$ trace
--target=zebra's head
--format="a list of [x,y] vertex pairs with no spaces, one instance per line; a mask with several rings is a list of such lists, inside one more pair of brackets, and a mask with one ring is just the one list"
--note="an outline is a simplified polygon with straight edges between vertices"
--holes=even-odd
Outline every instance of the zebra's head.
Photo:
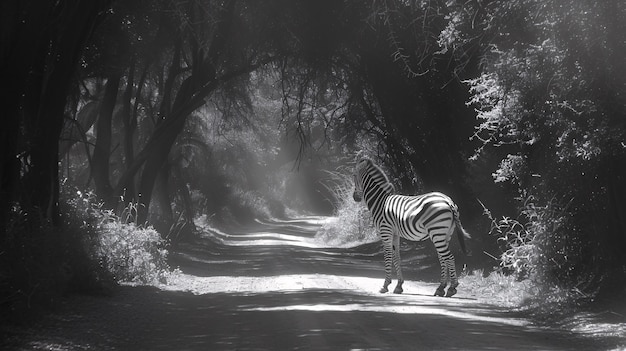
[[370,196],[374,194],[372,191],[373,188],[379,188],[382,190],[381,194],[386,194],[386,195],[396,192],[393,186],[389,181],[387,177],[380,167],[373,163],[373,161],[367,157],[360,157],[356,163],[354,174],[354,181],[355,189],[353,193],[353,198],[355,202],[359,202],[363,199],[365,190],[364,187],[364,181],[367,185]]
[[360,202],[363,198],[363,192],[362,175],[363,169],[367,166],[367,162],[371,162],[368,158],[361,157],[357,162],[355,166],[354,177],[354,182],[355,188],[353,194],[353,198],[355,202]]

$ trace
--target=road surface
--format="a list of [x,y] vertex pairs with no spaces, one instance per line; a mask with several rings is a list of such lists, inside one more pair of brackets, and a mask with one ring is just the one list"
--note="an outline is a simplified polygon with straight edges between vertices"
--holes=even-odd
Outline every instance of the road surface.
[[228,233],[208,230],[203,237],[171,254],[172,263],[183,271],[166,285],[155,287],[122,287],[111,297],[76,296],[66,299],[59,311],[46,317],[34,328],[20,335],[11,345],[18,350],[594,350],[603,348],[592,341],[567,332],[536,327],[501,308],[485,303],[485,297],[468,295],[460,286],[458,295],[452,298],[433,297],[438,274],[436,259],[422,257],[417,253],[405,252],[405,294],[378,294],[382,279],[382,257],[377,243],[350,249],[328,248],[314,239],[315,232],[323,218],[307,218],[299,220],[258,224],[257,229]]

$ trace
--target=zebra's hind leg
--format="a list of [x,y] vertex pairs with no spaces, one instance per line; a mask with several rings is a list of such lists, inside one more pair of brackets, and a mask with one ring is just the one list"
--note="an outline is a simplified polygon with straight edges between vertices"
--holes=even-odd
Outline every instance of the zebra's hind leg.
[[[451,297],[457,293],[456,287],[458,286],[458,282],[454,282],[456,283],[452,283],[450,287],[449,287],[445,296],[447,297]],[[442,294],[441,296],[443,296]],[[443,293],[443,290],[442,291]]]
[[386,278],[384,282],[383,286],[380,290],[380,293],[384,293],[388,292],[388,286],[390,285],[391,281],[391,279]]
[[403,290],[402,285],[404,281],[402,280],[398,280],[397,284],[393,292],[395,294],[402,294]]
[[446,295],[445,289],[447,285],[449,278],[449,271],[448,266],[445,259],[440,254],[439,256],[439,260],[441,268],[441,275],[440,284],[436,291],[435,292],[434,296],[438,296],[442,297]]
[[458,280],[456,276],[455,264],[455,260],[453,256],[451,256],[446,262],[448,270],[451,283],[451,284],[447,291],[446,296],[446,297],[450,297],[456,294],[457,292],[456,287],[459,285]]

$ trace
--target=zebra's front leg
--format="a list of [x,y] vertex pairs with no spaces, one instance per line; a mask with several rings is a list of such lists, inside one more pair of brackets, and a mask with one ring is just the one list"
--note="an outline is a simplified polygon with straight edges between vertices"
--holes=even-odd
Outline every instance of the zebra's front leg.
[[387,293],[389,291],[388,288],[389,284],[390,286],[391,280],[391,279],[386,278],[384,282],[383,287],[381,288],[379,292],[382,293]]
[[388,287],[391,282],[391,269],[393,258],[392,243],[391,234],[386,236],[382,236],[383,238],[384,263],[385,267],[384,266],[385,272],[385,280],[383,286],[380,290],[380,293],[384,293],[388,292]]
[[400,244],[399,235],[395,235],[393,239],[393,244],[392,248],[393,250],[393,262],[396,270],[397,276],[398,281],[393,293],[398,294],[402,294],[403,290],[402,286],[404,281],[402,273],[401,265],[400,250]]

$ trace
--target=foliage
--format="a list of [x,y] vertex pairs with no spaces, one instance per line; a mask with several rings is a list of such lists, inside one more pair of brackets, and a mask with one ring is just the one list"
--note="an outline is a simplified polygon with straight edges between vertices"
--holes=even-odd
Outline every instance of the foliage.
[[537,247],[534,243],[534,237],[532,233],[528,231],[528,228],[517,219],[513,219],[505,216],[497,220],[492,217],[486,208],[484,208],[492,223],[492,226],[489,234],[495,236],[500,245],[502,253],[499,258],[499,265],[503,268],[506,273],[513,273],[517,280],[527,279],[534,269],[534,266],[532,261],[536,254]]
[[103,209],[102,204],[97,202],[94,194],[77,192],[77,196],[71,202],[75,212],[84,218],[82,228],[93,235],[85,239],[85,246],[89,256],[111,275],[116,281],[121,282],[148,284],[163,283],[170,271],[166,260],[167,256],[166,243],[153,228],[140,226],[134,223],[137,210],[132,204],[124,208],[120,216],[115,215],[112,210]]
[[352,198],[352,192],[354,189],[353,176],[344,169],[333,172],[328,172],[328,178],[324,184],[332,194],[335,209],[334,218],[324,223],[316,235],[316,240],[326,245],[337,247],[350,247],[379,240],[378,234],[372,224],[371,219],[371,215],[365,206],[360,203],[355,202]]
[[542,285],[530,280],[518,280],[515,276],[499,271],[485,272],[480,270],[469,272],[463,272],[459,278],[460,284],[466,293],[486,302],[518,311],[530,316],[534,322],[552,326],[579,311],[584,304],[589,302],[590,298],[579,290],[562,288],[555,285]]
[[449,38],[459,54],[471,43],[482,45],[484,51],[482,71],[474,78],[466,81],[471,93],[469,104],[476,108],[479,122],[474,138],[482,143],[475,156],[495,151],[494,147],[502,148],[505,155],[494,175],[495,182],[513,184],[519,200],[520,216],[517,221],[504,219],[497,223],[503,241],[509,244],[503,255],[503,265],[512,269],[521,276],[530,276],[546,288],[559,287],[567,290],[577,290],[594,296],[598,293],[617,294],[626,287],[626,262],[620,252],[626,248],[626,241],[621,234],[626,223],[619,213],[623,213],[625,207],[615,198],[624,194],[624,171],[613,166],[626,161],[626,148],[622,147],[626,136],[624,93],[623,55],[626,46],[615,38],[625,29],[620,19],[626,12],[626,6],[615,1],[604,2],[559,0],[545,1],[492,2],[486,8],[470,7],[454,13],[465,21],[449,20],[449,26],[469,34],[467,25],[470,15],[477,29],[475,40],[468,40],[472,35]]
[[23,320],[36,316],[39,310],[50,305],[60,296],[69,292],[78,292],[99,294],[108,293],[117,282],[124,282],[146,284],[156,284],[164,281],[170,273],[166,258],[165,242],[154,229],[139,227],[132,222],[137,210],[130,206],[124,208],[119,217],[110,210],[105,210],[92,193],[70,192],[68,186],[64,191],[60,207],[63,212],[61,228],[43,225],[38,227],[33,226],[34,221],[27,218],[28,214],[17,206],[13,207],[10,224],[0,252],[0,303],[3,311],[2,320]]
[[167,251],[162,248],[163,244],[160,235],[152,228],[139,228],[133,223],[124,224],[118,220],[112,220],[100,225],[100,247],[97,253],[102,263],[114,276],[117,280],[127,282],[149,284],[163,281],[168,271],[166,260]]
[[74,206],[68,205],[67,199],[63,198],[60,207],[63,212],[61,227],[57,227],[29,218],[30,214],[22,210],[16,203],[9,214],[10,219],[6,234],[0,246],[0,304],[4,312],[0,320],[25,321],[36,316],[41,310],[50,306],[62,295],[69,292],[104,293],[114,282],[111,276],[90,255],[87,245],[96,233],[83,227],[85,215],[77,213]]
[[281,185],[285,177],[278,166],[282,130],[275,127],[279,124],[280,114],[280,104],[276,99],[268,98],[265,90],[258,87],[268,82],[264,79],[250,83],[252,88],[258,88],[248,107],[231,116],[232,110],[219,106],[203,109],[189,120],[181,139],[181,144],[191,140],[202,147],[189,148],[183,152],[184,163],[181,167],[187,178],[196,180],[190,186],[198,191],[200,204],[199,210],[207,213],[223,223],[251,221],[255,218],[284,217],[286,204],[282,204],[279,200],[284,194]]
[[[540,286],[551,286],[554,282],[542,267],[560,262],[558,270],[566,275],[569,270],[565,265],[573,259],[563,250],[554,252],[548,248],[559,234],[559,227],[566,221],[562,211],[558,212],[556,206],[551,203],[543,207],[536,204],[533,196],[528,196],[523,202],[518,218],[504,216],[498,219],[493,218],[490,211],[483,204],[484,212],[491,222],[490,235],[494,236],[499,243],[502,252],[499,258],[499,263],[505,274],[512,274],[518,280],[529,279]],[[547,227],[548,222],[551,226]],[[563,237],[561,240],[566,241]]]
[[[38,285],[46,277],[66,275],[62,258],[68,251],[77,252],[72,275],[93,255],[104,258],[96,266],[116,273],[116,279],[147,282],[162,279],[165,269],[163,241],[154,236],[154,230],[129,223],[152,205],[167,232],[170,222],[193,225],[193,216],[202,212],[229,220],[246,221],[254,217],[283,216],[289,207],[323,210],[320,198],[329,193],[339,220],[327,224],[319,237],[342,243],[374,240],[361,207],[351,201],[349,170],[324,175],[319,169],[349,163],[344,156],[359,148],[382,157],[399,188],[406,192],[444,191],[456,199],[468,219],[480,211],[474,200],[477,191],[492,197],[496,188],[517,201],[518,214],[492,219],[492,233],[501,245],[501,267],[518,279],[529,278],[547,290],[582,291],[587,297],[599,292],[620,294],[626,286],[625,232],[626,160],[625,20],[626,4],[617,0],[403,1],[288,1],[163,1],[112,2],[113,11],[106,0],[86,6],[84,14],[59,5],[6,16],[8,33],[20,34],[8,42],[8,84],[17,87],[5,96],[8,116],[4,135],[0,224],[2,247],[0,259],[11,263],[8,270],[23,277],[21,293],[27,295]],[[61,169],[74,183],[89,186],[92,179],[108,203],[98,207],[90,197],[70,204],[61,218],[74,234],[64,236],[58,222],[58,137],[63,116],[74,116],[64,136],[80,139],[84,145],[71,151],[72,140],[60,148],[68,166]],[[110,212],[123,192],[130,204],[142,194],[143,206],[130,205],[119,217]],[[478,190],[466,174],[472,166],[476,177],[490,180]],[[46,64],[58,52],[63,52],[56,65]],[[88,36],[97,19],[102,17],[90,41]],[[32,24],[33,31],[19,31],[23,23]],[[325,188],[319,184],[322,176],[329,178]],[[20,8],[10,1],[2,9]]]

